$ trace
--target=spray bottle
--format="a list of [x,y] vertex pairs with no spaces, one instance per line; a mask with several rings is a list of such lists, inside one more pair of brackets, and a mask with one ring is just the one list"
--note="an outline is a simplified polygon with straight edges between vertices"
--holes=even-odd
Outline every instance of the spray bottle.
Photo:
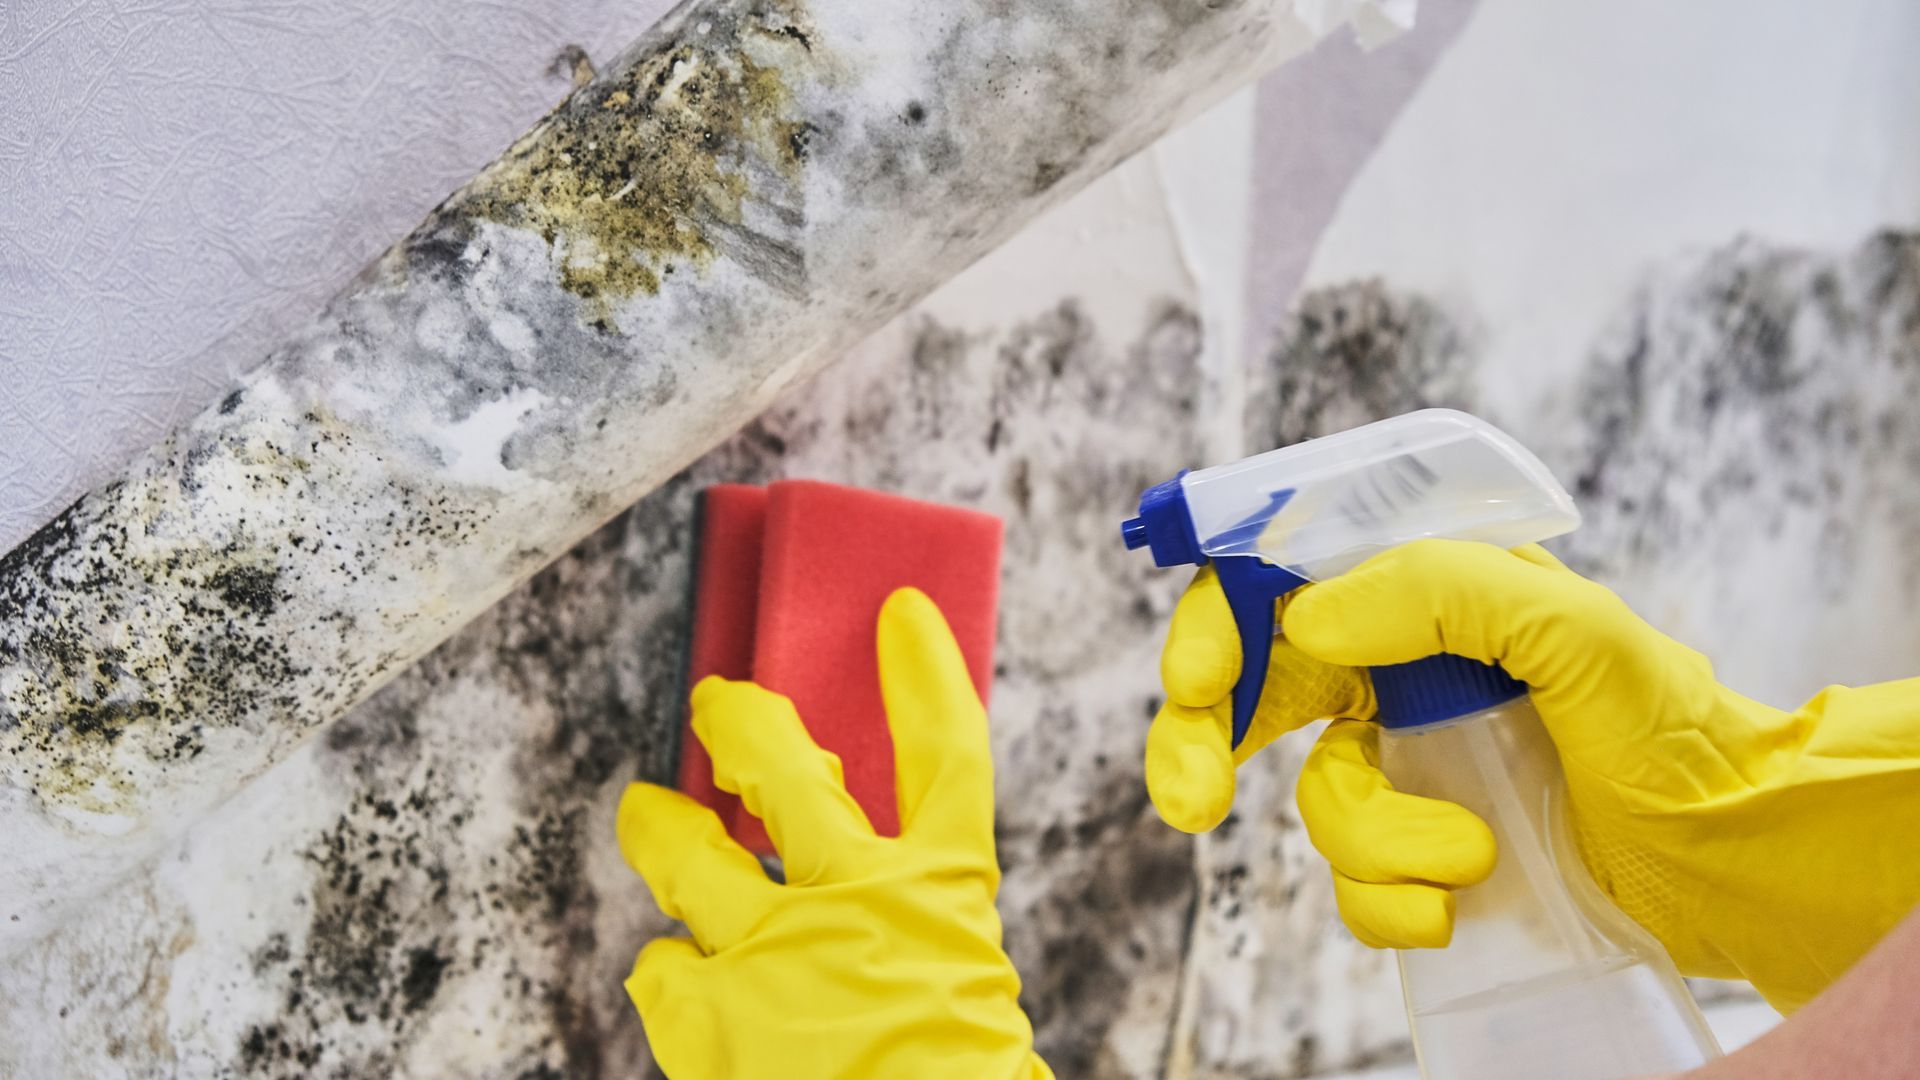
[[[1454,936],[1445,949],[1400,951],[1398,958],[1409,1022],[1422,1074],[1430,1080],[1608,1080],[1682,1071],[1720,1055],[1717,1044],[1667,954],[1654,938],[1611,903],[1591,880],[1573,844],[1559,760],[1524,685],[1499,668],[1464,657],[1442,655],[1370,671],[1380,712],[1382,767],[1397,789],[1464,805],[1491,825],[1499,849],[1497,866],[1486,882],[1458,891]],[[1384,549],[1421,538],[1471,539],[1510,548],[1568,533],[1580,522],[1571,498],[1536,457],[1500,430],[1463,412],[1437,409],[1417,412],[1175,478],[1147,491],[1121,532],[1128,548],[1148,547],[1158,566],[1214,564],[1230,604],[1243,650],[1242,676],[1232,691],[1232,741],[1239,746],[1263,691],[1278,598],[1302,585],[1342,573]]]

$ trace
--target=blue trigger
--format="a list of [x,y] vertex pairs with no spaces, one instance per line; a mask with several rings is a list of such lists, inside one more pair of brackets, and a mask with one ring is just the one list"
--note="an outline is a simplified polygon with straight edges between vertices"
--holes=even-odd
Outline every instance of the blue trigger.
[[1232,746],[1237,748],[1245,738],[1265,684],[1275,624],[1276,600],[1308,582],[1302,577],[1255,555],[1218,557],[1212,560],[1234,617],[1242,652],[1241,675],[1232,690]]
[[1242,652],[1241,674],[1232,691],[1232,745],[1237,748],[1244,740],[1264,687],[1274,630],[1274,612],[1278,598],[1306,583],[1306,579],[1251,553],[1225,553],[1222,548],[1254,548],[1274,517],[1295,496],[1297,489],[1289,487],[1269,492],[1267,504],[1209,539],[1204,547],[1195,530],[1183,482],[1186,473],[1148,489],[1140,499],[1138,516],[1122,522],[1121,535],[1127,549],[1148,548],[1158,567],[1214,564],[1234,618]]

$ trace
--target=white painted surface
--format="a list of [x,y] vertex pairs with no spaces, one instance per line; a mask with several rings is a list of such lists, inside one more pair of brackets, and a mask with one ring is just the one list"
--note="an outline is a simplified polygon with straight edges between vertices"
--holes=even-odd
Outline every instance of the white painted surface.
[[[1180,252],[1197,285],[1198,306],[1204,326],[1203,365],[1215,378],[1203,414],[1222,419],[1237,415],[1244,397],[1244,334],[1253,206],[1256,88],[1248,87],[1161,140],[1149,151],[1165,189],[1167,211]],[[1239,423],[1215,422],[1206,434],[1209,461],[1227,461],[1245,455]]]
[[[1480,400],[1488,412],[1552,461],[1572,460],[1582,428],[1579,374],[1639,289],[1668,290],[1703,254],[1744,236],[1824,254],[1849,250],[1875,229],[1920,224],[1920,69],[1913,62],[1920,7],[1900,0],[1842,0],[1820,4],[1545,0],[1485,0],[1348,189],[1309,266],[1308,287],[1379,276],[1397,290],[1433,297],[1466,325],[1478,356]],[[1749,526],[1722,519],[1616,584],[1667,630],[1713,654],[1729,684],[1778,705],[1793,705],[1830,681],[1863,682],[1909,675],[1920,638],[1903,589],[1887,587],[1901,540],[1871,534],[1852,552],[1828,546],[1821,521],[1803,514],[1800,528],[1763,539],[1733,535]],[[1850,584],[1835,588],[1830,563],[1845,558]],[[1848,380],[1845,366],[1824,376]]]
[[1558,366],[1587,349],[1603,323],[1649,265],[1747,233],[1786,243],[1840,247],[1889,222],[1920,222],[1920,91],[1912,44],[1920,39],[1920,7],[1897,0],[1843,0],[1822,4],[1755,4],[1732,0],[1671,4],[1650,0],[1597,4],[1566,0],[1486,0],[1354,182],[1308,270],[1310,284],[1385,274],[1395,285],[1457,302],[1482,318],[1496,404],[1518,410],[1553,386]]

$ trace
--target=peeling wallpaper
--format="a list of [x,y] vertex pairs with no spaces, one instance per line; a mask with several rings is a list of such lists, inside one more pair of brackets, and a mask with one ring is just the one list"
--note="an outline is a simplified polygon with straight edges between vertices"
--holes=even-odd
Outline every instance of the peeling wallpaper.
[[141,6],[104,0],[25,0],[0,7],[0,289],[0,547],[10,548],[69,502],[211,401],[390,242],[568,92],[568,47],[609,58],[670,6],[668,0],[580,0],[558,5],[484,4],[476,17],[443,18],[454,9],[353,0],[335,4],[211,5],[174,0]]
[[13,875],[0,878],[0,946],[44,934],[69,907],[168,846],[205,810],[243,787],[517,585],[862,338],[1197,109],[1344,25],[1361,0],[1330,7],[1287,0],[1217,7],[1085,1],[1013,12],[942,5],[871,9],[843,0],[693,0],[664,17],[384,252],[226,393],[0,561],[0,794],[13,836]]

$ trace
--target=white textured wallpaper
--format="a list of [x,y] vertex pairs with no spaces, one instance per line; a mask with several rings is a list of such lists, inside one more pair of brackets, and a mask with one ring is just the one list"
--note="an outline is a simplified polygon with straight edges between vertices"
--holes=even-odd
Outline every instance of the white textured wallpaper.
[[8,0],[0,6],[0,551],[8,549],[171,427],[200,409],[388,244],[567,93],[569,46],[608,58],[673,5],[665,0],[563,0],[553,3],[358,0],[272,4],[183,0]]

